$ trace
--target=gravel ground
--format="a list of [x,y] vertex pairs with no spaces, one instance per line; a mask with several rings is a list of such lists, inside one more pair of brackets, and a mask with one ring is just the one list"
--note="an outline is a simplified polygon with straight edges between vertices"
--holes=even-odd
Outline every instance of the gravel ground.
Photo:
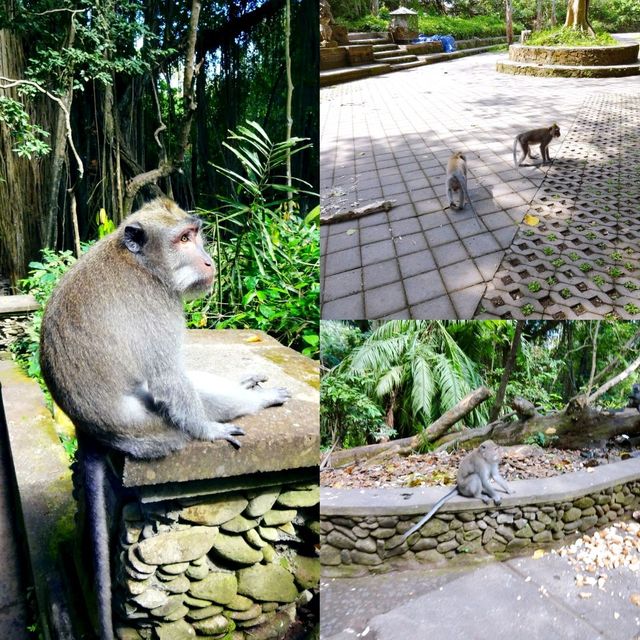
[[[466,451],[403,455],[395,454],[380,459],[364,461],[336,469],[326,469],[321,472],[321,486],[336,488],[362,488],[432,486],[454,486],[457,468]],[[640,455],[639,449],[625,450],[614,445],[603,449],[591,449],[587,451],[544,448],[534,445],[517,445],[503,448],[503,459],[500,469],[507,481],[549,477],[621,460],[626,457]]]

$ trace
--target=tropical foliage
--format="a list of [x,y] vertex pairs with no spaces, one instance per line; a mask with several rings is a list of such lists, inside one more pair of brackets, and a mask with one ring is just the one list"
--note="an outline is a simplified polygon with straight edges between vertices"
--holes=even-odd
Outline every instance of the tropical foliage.
[[[0,272],[14,284],[27,273],[29,262],[38,259],[41,247],[62,250],[77,247],[76,235],[85,241],[97,237],[96,217],[101,210],[117,225],[130,207],[161,192],[174,198],[183,208],[215,210],[225,203],[218,196],[233,198],[235,185],[215,170],[214,165],[237,172],[242,169],[239,159],[223,140],[246,121],[257,123],[272,139],[307,138],[310,144],[292,157],[291,173],[318,188],[318,142],[317,5],[301,0],[243,0],[176,3],[134,0],[124,2],[75,0],[62,4],[43,0],[3,3],[0,9],[0,84],[4,89],[0,102]],[[296,201],[303,219],[317,204],[316,196],[301,192]],[[290,115],[288,111],[288,58],[293,86]],[[284,37],[288,5],[291,9],[291,38]]]
[[[495,392],[499,387],[509,358],[515,331],[515,321],[391,321],[387,322],[351,323],[321,322],[321,361],[323,365],[321,426],[323,445],[328,446],[336,441],[343,446],[372,443],[386,436],[409,436],[419,433],[474,388],[484,384]],[[506,403],[515,396],[525,397],[543,412],[562,409],[570,398],[592,386],[603,382],[602,375],[591,378],[593,372],[607,372],[614,362],[618,370],[636,358],[640,337],[639,327],[631,322],[561,322],[527,321],[518,343],[515,367],[507,374]],[[630,377],[600,398],[598,402],[607,407],[624,407],[634,377]],[[464,426],[486,425],[491,400],[465,417]],[[511,410],[500,406],[501,415]]]

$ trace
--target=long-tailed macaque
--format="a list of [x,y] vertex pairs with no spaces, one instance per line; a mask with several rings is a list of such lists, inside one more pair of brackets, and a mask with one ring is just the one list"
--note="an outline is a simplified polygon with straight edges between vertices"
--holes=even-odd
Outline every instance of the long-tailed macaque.
[[266,377],[253,373],[236,382],[186,370],[181,353],[185,334],[182,301],[206,292],[213,282],[214,266],[203,246],[200,221],[167,199],[156,199],[126,219],[117,230],[97,243],[64,275],[47,304],[42,323],[40,355],[42,373],[53,398],[75,424],[82,447],[89,524],[93,541],[101,639],[113,639],[110,575],[104,497],[105,449],[116,449],[137,458],[159,458],[184,447],[189,441],[225,439],[238,448],[243,430],[228,421],[266,407],[283,404],[291,395],[285,388],[260,388]]
[[[550,162],[548,147],[553,138],[560,137],[561,133],[558,124],[554,123],[549,127],[534,129],[517,135],[514,140],[513,147],[513,158],[515,167],[518,168],[525,161],[527,157],[536,158],[531,152],[530,145],[540,145],[542,160],[542,164]],[[517,148],[518,144],[520,145],[523,155],[519,162],[517,159]]]
[[486,440],[462,459],[457,474],[456,487],[443,496],[423,518],[406,532],[403,535],[397,546],[401,544],[411,535],[417,531],[450,499],[458,492],[461,496],[480,498],[486,505],[491,498],[497,506],[501,503],[501,498],[491,484],[491,478],[507,494],[512,493],[503,477],[499,473],[498,466],[501,460],[501,449],[491,440]]
[[640,383],[632,384],[632,390],[628,397],[628,403],[627,408],[636,408],[640,413]]
[[[447,206],[456,209],[463,209],[465,204],[465,196],[467,201],[473,209],[473,206],[467,190],[467,174],[466,157],[460,152],[456,152],[448,159],[446,174],[446,187],[448,202]],[[459,202],[456,206],[453,196],[454,192],[459,194]]]

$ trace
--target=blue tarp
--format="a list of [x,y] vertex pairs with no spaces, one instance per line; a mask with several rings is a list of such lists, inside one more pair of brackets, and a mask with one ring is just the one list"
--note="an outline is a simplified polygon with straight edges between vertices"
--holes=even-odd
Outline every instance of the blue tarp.
[[451,52],[457,50],[457,46],[454,37],[451,35],[440,35],[426,36],[421,34],[414,42],[417,43],[433,41],[442,41],[443,52]]

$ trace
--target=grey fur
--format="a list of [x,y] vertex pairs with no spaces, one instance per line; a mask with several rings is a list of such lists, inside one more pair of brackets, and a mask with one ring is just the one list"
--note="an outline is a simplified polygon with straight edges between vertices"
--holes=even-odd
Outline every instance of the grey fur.
[[229,421],[269,406],[282,404],[291,396],[285,388],[263,389],[259,385],[266,377],[251,373],[237,383],[186,370],[181,356],[185,332],[181,300],[206,292],[214,276],[212,261],[203,249],[199,222],[168,200],[154,200],[126,219],[116,231],[93,246],[62,278],[46,306],[41,329],[40,359],[43,376],[55,401],[73,421],[83,438],[85,489],[93,549],[101,640],[112,640],[111,588],[105,506],[105,458],[97,443],[141,459],[159,458],[184,447],[192,439],[210,440],[225,439],[238,448],[241,444],[234,436],[245,433]]
[[512,493],[506,482],[499,472],[498,467],[501,457],[500,450],[493,441],[488,440],[464,457],[457,472],[456,487],[443,496],[423,518],[406,532],[405,532],[396,547],[401,544],[411,535],[420,529],[441,507],[457,493],[463,496],[479,498],[488,503],[490,499],[483,497],[483,493],[491,497],[497,506],[501,502],[501,498],[490,483],[491,478],[507,494]]

